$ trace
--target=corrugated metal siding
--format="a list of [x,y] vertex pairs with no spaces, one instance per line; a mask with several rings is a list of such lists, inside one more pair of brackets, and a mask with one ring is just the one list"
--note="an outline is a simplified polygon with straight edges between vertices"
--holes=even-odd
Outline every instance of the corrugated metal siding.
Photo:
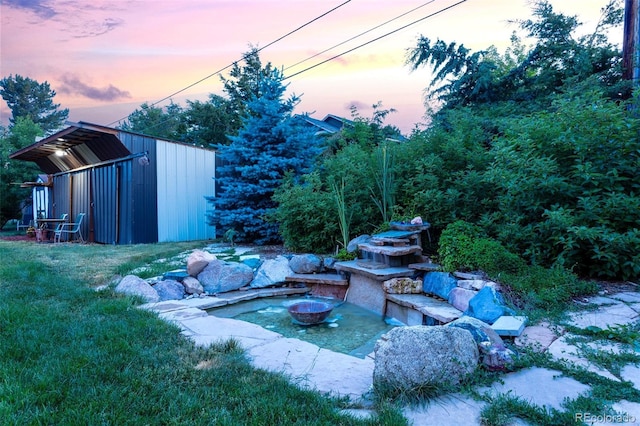
[[215,238],[215,228],[208,224],[207,215],[210,206],[205,197],[215,196],[215,152],[191,146],[183,145],[157,140],[157,182],[158,242],[197,240]]
[[76,218],[79,213],[86,213],[81,226],[82,234],[85,240],[89,239],[90,206],[91,202],[89,186],[91,169],[87,169],[71,174],[72,184],[72,191],[71,210],[69,214],[69,222],[75,222]]
[[131,204],[127,212],[121,213],[130,215],[128,223],[131,227],[131,239],[128,243],[152,243],[158,241],[156,190],[156,172],[157,168],[156,153],[156,140],[150,137],[124,132],[120,132],[119,137],[124,146],[134,154],[146,152],[149,162],[145,166],[137,159],[133,159],[129,164],[128,174],[123,174],[123,177],[128,179],[130,194],[127,200],[131,200]]
[[[67,212],[71,221],[81,212],[87,213],[83,227],[83,235],[85,239],[107,244],[126,244],[149,243],[160,241],[182,241],[215,238],[215,229],[207,224],[207,216],[210,206],[205,197],[215,196],[215,152],[187,145],[164,141],[120,131],[118,137],[122,143],[135,157],[120,159],[113,162],[54,176],[52,196],[52,213],[57,216]],[[149,161],[139,161],[142,154],[146,155]]]
[[118,203],[118,214],[119,220],[118,225],[119,231],[118,240],[118,244],[131,244],[153,242],[155,240],[150,240],[140,239],[136,232],[137,225],[134,220],[133,208],[136,202],[133,189],[133,163],[137,160],[133,159],[116,165],[116,173],[117,177],[119,198]]
[[149,241],[142,241],[136,240],[132,218],[132,207],[134,200],[132,194],[132,170],[135,159],[129,159],[104,166],[93,168],[92,173],[93,226],[95,242],[110,244],[133,244]]
[[90,194],[88,185],[90,177],[90,170],[83,170],[78,172],[60,175],[53,177],[53,197],[52,210],[49,217],[58,217],[64,213],[68,214],[68,218],[69,222],[75,222],[76,218],[79,213],[85,213],[86,215],[83,221],[82,228],[82,234],[85,240],[89,240],[90,203]]
[[92,169],[93,217],[94,238],[96,242],[108,244],[115,244],[118,242],[119,228],[118,217],[116,210],[118,203],[118,198],[116,188],[116,164],[112,164],[107,166]]
[[53,191],[52,216],[59,216],[65,213],[69,215],[71,211],[70,200],[70,190],[69,183],[70,177],[67,173],[63,175],[55,176],[53,178]]

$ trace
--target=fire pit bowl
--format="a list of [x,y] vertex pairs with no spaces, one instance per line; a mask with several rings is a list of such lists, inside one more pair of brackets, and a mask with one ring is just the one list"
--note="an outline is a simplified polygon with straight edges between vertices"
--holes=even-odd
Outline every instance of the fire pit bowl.
[[324,302],[312,301],[303,301],[290,305],[287,310],[294,320],[303,325],[309,325],[321,323],[329,316],[334,307],[332,304]]

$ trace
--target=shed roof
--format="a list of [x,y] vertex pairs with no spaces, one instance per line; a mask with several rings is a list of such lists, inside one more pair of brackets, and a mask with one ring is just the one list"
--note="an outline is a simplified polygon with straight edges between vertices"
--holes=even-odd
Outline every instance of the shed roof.
[[118,138],[120,130],[84,122],[70,123],[69,127],[11,154],[9,158],[35,162],[44,173],[53,174],[67,171],[101,162],[125,157],[132,154]]

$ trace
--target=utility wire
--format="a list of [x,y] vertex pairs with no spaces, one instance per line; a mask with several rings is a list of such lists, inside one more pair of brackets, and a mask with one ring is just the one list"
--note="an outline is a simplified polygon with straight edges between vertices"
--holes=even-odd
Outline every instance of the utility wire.
[[301,74],[317,67],[363,47],[409,27],[427,19],[450,9],[463,3],[468,0],[462,0],[458,2],[445,8],[441,9],[422,18],[405,25],[392,31],[380,36],[370,40],[366,42],[332,57],[304,69],[288,76],[284,77],[283,80],[286,80]]
[[436,0],[431,0],[406,12],[399,15],[376,26],[358,34],[333,46],[326,49],[311,56],[285,68],[284,69],[285,71],[310,60],[327,52],[345,44],[364,35],[381,27],[388,24],[430,4]]
[[[425,3],[371,28],[361,33],[331,47],[311,56],[285,68],[283,70],[289,69],[314,58],[333,49],[351,41],[379,28],[418,10],[434,2],[436,0],[431,0]],[[270,43],[259,50],[265,49],[267,47],[307,25],[313,21],[308,22],[308,23]],[[147,128],[155,128],[172,120],[168,119]],[[223,71],[233,65],[236,62],[234,62],[211,75],[214,75]],[[151,105],[152,107],[158,103],[171,97],[171,95]],[[316,20],[336,9],[335,8],[313,20]],[[191,87],[199,82],[197,82],[188,87]],[[341,7],[344,3],[338,6]]]
[[[336,10],[350,2],[352,0],[347,0],[324,13],[316,17],[282,36],[262,47],[256,50],[256,53],[261,51],[291,35],[305,27],[320,19]],[[173,97],[174,96],[181,93],[226,70],[238,62],[236,60],[222,68],[183,88],[149,105],[150,106],[154,106]],[[112,125],[128,118],[131,114],[110,123],[106,126]],[[242,59],[246,58],[243,55]]]

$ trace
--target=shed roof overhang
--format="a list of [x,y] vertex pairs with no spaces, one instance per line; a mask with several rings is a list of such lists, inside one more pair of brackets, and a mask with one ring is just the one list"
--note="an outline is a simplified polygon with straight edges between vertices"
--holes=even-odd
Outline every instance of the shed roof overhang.
[[69,123],[69,127],[11,154],[9,158],[20,160],[31,161],[37,164],[44,173],[53,174],[64,172],[106,161],[125,157],[132,154],[118,138],[119,130],[108,127],[82,122]]

